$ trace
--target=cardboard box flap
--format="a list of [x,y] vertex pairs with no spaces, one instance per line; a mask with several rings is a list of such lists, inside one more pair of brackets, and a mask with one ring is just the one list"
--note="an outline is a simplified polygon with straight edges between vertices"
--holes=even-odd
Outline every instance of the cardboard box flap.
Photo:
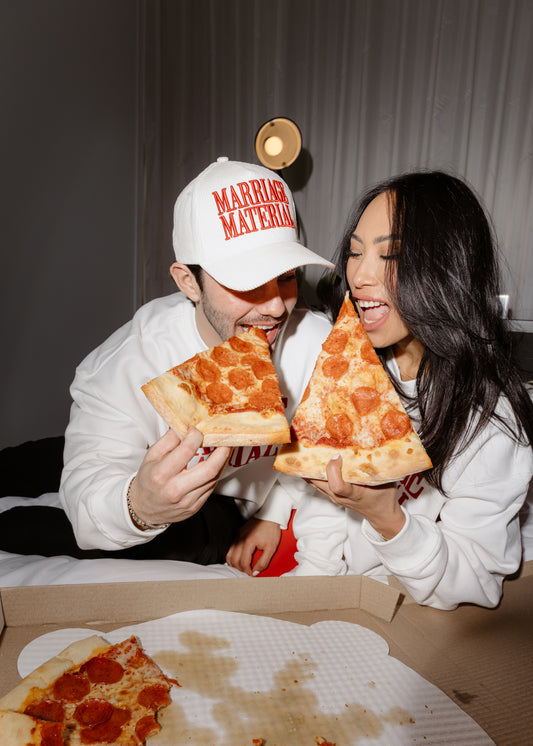
[[154,609],[159,618],[182,611],[207,608],[272,615],[276,613],[359,608],[385,621],[391,621],[400,597],[399,591],[369,578],[358,576],[320,577],[307,577],[265,578],[257,579],[247,578],[126,583],[108,583],[79,585],[14,587],[1,590],[6,625],[10,627],[38,624],[106,623],[110,621],[121,623],[148,621],[154,618]]

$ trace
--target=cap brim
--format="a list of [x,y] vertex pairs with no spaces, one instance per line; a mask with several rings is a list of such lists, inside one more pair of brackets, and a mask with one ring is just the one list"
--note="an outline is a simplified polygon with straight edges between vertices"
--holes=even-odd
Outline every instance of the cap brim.
[[254,289],[285,273],[302,266],[311,265],[318,265],[332,270],[336,265],[296,242],[282,242],[263,246],[260,251],[251,255],[249,249],[241,256],[237,253],[230,258],[226,257],[224,261],[216,261],[203,264],[203,269],[222,285],[232,290],[239,291],[246,291]]

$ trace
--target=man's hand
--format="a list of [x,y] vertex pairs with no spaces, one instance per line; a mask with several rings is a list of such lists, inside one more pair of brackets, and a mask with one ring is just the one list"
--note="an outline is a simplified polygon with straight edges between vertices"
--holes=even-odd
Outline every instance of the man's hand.
[[326,469],[327,481],[319,480],[306,480],[335,504],[355,511],[367,519],[372,526],[385,540],[389,540],[399,533],[405,522],[405,516],[398,503],[395,483],[376,486],[367,486],[348,483],[342,477],[342,458],[338,456],[329,462]]
[[135,478],[130,487],[130,501],[135,512],[142,520],[155,524],[183,521],[196,513],[203,505],[215,487],[228,460],[231,452],[230,447],[221,447],[214,449],[207,459],[187,469],[187,465],[201,445],[203,438],[202,432],[191,427],[182,442],[176,433],[170,429],[153,445],[149,448]]
[[[281,536],[281,528],[276,522],[251,518],[242,526],[238,539],[230,548],[226,556],[226,563],[250,575],[256,575],[267,568],[279,544]],[[255,550],[259,550],[263,553],[252,567],[252,562]]]

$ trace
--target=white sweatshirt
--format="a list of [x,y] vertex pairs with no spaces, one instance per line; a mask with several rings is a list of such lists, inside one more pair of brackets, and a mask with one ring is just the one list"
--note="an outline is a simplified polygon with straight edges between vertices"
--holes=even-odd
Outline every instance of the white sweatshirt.
[[[182,293],[176,293],[153,301],[138,310],[132,320],[119,329],[80,364],[70,390],[73,401],[66,439],[60,499],[72,523],[80,548],[114,550],[146,542],[161,530],[141,531],[135,528],[129,517],[126,501],[127,486],[142,462],[147,449],[165,433],[168,426],[149,403],[141,389],[142,384],[207,348],[197,330],[193,305]],[[298,481],[276,472],[272,467],[278,446],[236,447],[216,489],[217,493],[235,497],[245,518],[253,516],[277,522],[284,528],[290,516],[292,495],[302,491]],[[323,314],[308,310],[294,309],[271,356],[277,371],[289,423],[307,384],[323,342],[332,326]],[[201,448],[190,464],[206,458],[211,449]]]
[[[522,553],[518,513],[525,499],[533,472],[533,451],[531,447],[518,444],[495,423],[490,423],[468,449],[452,460],[442,480],[446,497],[417,474],[408,477],[398,484],[398,498],[407,520],[400,533],[387,542],[356,512],[336,506],[317,492],[302,497],[293,521],[293,528],[297,542],[297,567],[289,574],[308,575],[366,574],[385,581],[388,575],[395,576],[419,603],[443,609],[454,609],[459,603],[468,602],[489,607],[496,607],[501,596],[503,577],[518,570]],[[513,417],[508,404],[501,400],[497,412]],[[403,385],[407,395],[414,395],[415,384],[414,380]],[[399,376],[395,361],[390,363]]]

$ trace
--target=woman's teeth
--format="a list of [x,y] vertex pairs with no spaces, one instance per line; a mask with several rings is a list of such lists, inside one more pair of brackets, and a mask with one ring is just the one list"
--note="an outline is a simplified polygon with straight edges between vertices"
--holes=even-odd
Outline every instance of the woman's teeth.
[[358,304],[361,320],[365,328],[369,329],[379,323],[384,321],[387,317],[389,309],[387,303],[379,301],[361,300]]

